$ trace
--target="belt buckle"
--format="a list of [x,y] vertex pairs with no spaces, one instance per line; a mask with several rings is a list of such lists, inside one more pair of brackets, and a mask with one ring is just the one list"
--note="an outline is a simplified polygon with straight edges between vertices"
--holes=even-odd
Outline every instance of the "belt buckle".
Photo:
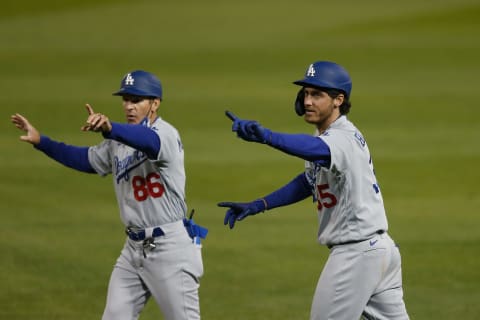
[[148,238],[143,241],[143,245],[144,249],[152,249],[156,247],[156,244],[154,243],[154,239],[155,238],[151,237],[149,238]]
[[147,258],[146,251],[150,251],[156,248],[156,244],[154,242],[154,238],[152,237],[148,237],[150,238],[146,238],[143,242],[143,254],[144,258]]

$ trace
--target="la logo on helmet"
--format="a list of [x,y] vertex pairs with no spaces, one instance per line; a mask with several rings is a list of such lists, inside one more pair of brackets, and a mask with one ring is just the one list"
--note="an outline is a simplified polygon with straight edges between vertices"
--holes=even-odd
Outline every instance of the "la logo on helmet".
[[132,74],[128,73],[125,80],[125,85],[133,85],[135,80],[134,79],[131,75]]
[[310,64],[309,68],[308,68],[306,76],[310,77],[314,77],[316,72],[313,66],[313,64]]

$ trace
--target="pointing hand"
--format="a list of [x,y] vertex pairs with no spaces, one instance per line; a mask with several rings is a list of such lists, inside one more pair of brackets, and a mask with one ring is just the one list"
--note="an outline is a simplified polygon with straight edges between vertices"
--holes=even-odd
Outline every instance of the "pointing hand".
[[237,133],[237,136],[243,139],[243,140],[262,143],[267,143],[270,139],[271,131],[261,126],[258,122],[249,120],[243,120],[234,115],[232,112],[227,110],[225,113],[228,118],[233,121],[232,127],[232,131]]
[[236,221],[240,221],[250,215],[254,215],[260,212],[262,212],[266,209],[264,200],[259,199],[248,203],[226,202],[221,202],[217,204],[220,207],[224,207],[229,208],[226,213],[224,220],[224,225],[229,225],[230,229],[233,229]]
[[112,130],[112,126],[110,122],[108,117],[103,114],[99,113],[95,113],[93,109],[90,104],[86,104],[86,108],[88,113],[88,117],[85,125],[81,127],[81,131],[85,131],[102,132],[107,133],[111,131]]

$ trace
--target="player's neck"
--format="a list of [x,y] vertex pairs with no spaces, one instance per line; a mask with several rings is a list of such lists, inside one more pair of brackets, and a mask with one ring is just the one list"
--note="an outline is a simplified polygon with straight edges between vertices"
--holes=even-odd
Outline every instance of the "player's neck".
[[321,134],[327,130],[331,125],[333,123],[343,115],[340,113],[336,114],[331,116],[333,117],[330,117],[321,122],[316,123],[317,131],[318,129],[319,134]]
[[155,122],[158,117],[157,113],[151,113],[148,118],[149,124],[150,125],[151,125]]

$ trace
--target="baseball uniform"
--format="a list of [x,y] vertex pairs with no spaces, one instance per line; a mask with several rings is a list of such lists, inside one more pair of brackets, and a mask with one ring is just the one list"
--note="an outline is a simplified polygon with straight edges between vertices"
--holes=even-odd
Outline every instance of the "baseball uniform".
[[361,318],[387,320],[407,320],[408,316],[403,298],[401,259],[398,248],[388,234],[388,225],[381,193],[374,172],[372,159],[366,142],[362,134],[346,117],[351,107],[350,98],[352,82],[348,73],[342,66],[330,61],[318,61],[309,65],[303,79],[293,82],[303,88],[298,92],[294,105],[296,114],[304,117],[305,121],[316,126],[317,130],[315,135],[277,133],[265,128],[255,121],[240,119],[227,110],[226,115],[233,121],[232,129],[242,140],[265,144],[290,155],[306,160],[304,172],[282,187],[264,197],[247,203],[221,202],[219,206],[228,208],[223,223],[233,229],[236,222],[264,211],[298,202],[312,195],[317,205],[319,227],[317,236],[319,243],[328,246],[330,254],[318,281],[311,308],[310,320],[355,320]]
[[[133,232],[146,231],[145,239],[133,240],[129,237],[115,266],[109,284],[107,303],[103,319],[136,319],[151,294],[155,299],[167,319],[200,319],[198,292],[199,279],[203,273],[201,254],[201,245],[194,243],[185,229],[183,221],[186,211],[184,187],[185,187],[184,156],[183,147],[177,130],[159,116],[151,125],[143,122],[161,138],[161,149],[156,159],[148,159],[145,153],[113,140],[105,140],[97,146],[89,148],[89,162],[100,175],[112,174],[113,182],[122,220],[126,227]],[[165,235],[154,238],[152,243],[145,243],[155,227],[159,227]]]
[[382,196],[374,173],[373,164],[367,144],[362,135],[346,117],[342,116],[334,122],[319,137],[328,145],[331,153],[331,165],[327,168],[307,161],[305,174],[312,188],[312,192],[317,202],[319,223],[318,241],[330,248],[331,252],[317,285],[311,311],[311,319],[358,319],[362,313],[369,319],[408,319],[403,299],[400,254],[398,248],[387,233],[388,227]]
[[107,301],[103,316],[103,320],[130,320],[137,319],[146,302],[153,296],[167,320],[177,320],[200,319],[199,298],[198,294],[199,280],[203,273],[200,238],[205,238],[208,230],[195,224],[191,217],[186,218],[184,152],[179,134],[175,128],[156,114],[164,93],[159,79],[151,73],[141,70],[137,70],[126,74],[121,81],[120,90],[112,95],[121,96],[127,124],[112,123],[105,114],[94,112],[90,104],[86,105],[88,117],[81,131],[102,132],[105,140],[95,147],[78,147],[55,141],[40,133],[20,114],[11,115],[12,123],[19,129],[28,133],[20,139],[30,143],[50,157],[68,167],[86,173],[97,173],[103,176],[111,174],[122,221],[125,225],[126,241],[110,278]]

